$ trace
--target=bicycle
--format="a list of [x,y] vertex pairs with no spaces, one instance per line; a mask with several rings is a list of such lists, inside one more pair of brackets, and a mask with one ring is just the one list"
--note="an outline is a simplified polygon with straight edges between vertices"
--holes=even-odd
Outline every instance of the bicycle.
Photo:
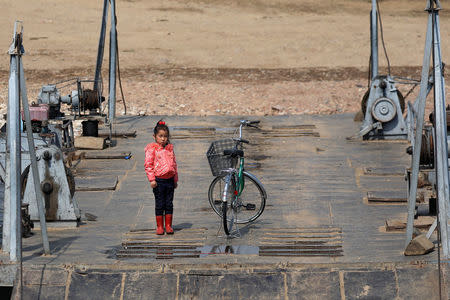
[[245,126],[259,128],[255,125],[260,121],[241,120],[239,128],[239,137],[220,140],[212,142],[207,152],[207,156],[213,176],[215,176],[209,187],[208,194],[209,202],[214,211],[222,220],[222,224],[226,235],[229,236],[235,223],[236,225],[236,231],[239,235],[239,230],[237,224],[244,224],[255,221],[264,211],[267,195],[263,185],[256,176],[244,170],[244,157],[243,144],[249,144],[249,141],[242,138],[242,128]]

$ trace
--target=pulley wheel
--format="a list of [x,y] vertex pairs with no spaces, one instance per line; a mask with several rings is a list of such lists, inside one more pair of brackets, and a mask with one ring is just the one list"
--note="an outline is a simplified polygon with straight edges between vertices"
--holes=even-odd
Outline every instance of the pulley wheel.
[[386,97],[383,97],[379,98],[373,103],[371,111],[373,118],[383,123],[389,122],[395,118],[397,112],[396,111],[396,106],[394,102],[394,101]]
[[[368,89],[364,95],[361,102],[361,110],[363,114],[364,115],[365,115],[367,107],[367,103],[369,98],[370,93],[370,89]],[[397,94],[399,101],[402,113],[402,115],[405,109],[405,100],[403,96],[399,90],[397,90]]]

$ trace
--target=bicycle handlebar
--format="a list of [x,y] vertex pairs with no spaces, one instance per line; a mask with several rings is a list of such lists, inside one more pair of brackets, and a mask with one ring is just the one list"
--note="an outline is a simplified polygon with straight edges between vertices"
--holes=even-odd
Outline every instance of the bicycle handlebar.
[[242,128],[243,126],[247,126],[257,128],[257,126],[253,124],[259,124],[260,122],[259,120],[253,121],[246,120],[242,120],[240,121],[239,132],[239,138],[235,139],[234,140],[238,142],[249,144],[249,141],[244,139],[242,139]]
[[242,126],[246,125],[245,126],[257,128],[258,127],[254,125],[261,123],[260,122],[259,120],[250,121],[248,120],[242,120],[240,121],[241,125]]
[[249,144],[250,142],[247,140],[240,138],[233,138],[233,140],[237,142]]

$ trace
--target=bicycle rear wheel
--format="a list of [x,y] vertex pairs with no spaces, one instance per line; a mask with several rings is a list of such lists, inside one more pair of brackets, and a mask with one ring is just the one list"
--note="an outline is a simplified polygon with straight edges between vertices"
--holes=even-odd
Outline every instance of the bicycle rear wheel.
[[237,198],[234,204],[236,206],[235,211],[237,215],[237,224],[243,224],[255,221],[259,217],[260,217],[264,210],[267,196],[264,188],[253,175],[244,171],[243,175],[244,185],[243,189],[240,194]]
[[[244,189],[236,200],[234,192],[236,190],[235,185],[236,187],[234,176],[232,182],[233,184],[229,185],[227,193],[227,200],[228,206],[235,200],[234,205],[235,207],[234,214],[237,214],[237,224],[243,224],[251,222],[255,220],[263,213],[267,196],[263,186],[258,183],[254,176],[244,171],[243,177],[244,183]],[[222,217],[224,208],[222,205],[222,201],[223,191],[225,187],[225,179],[227,174],[224,174],[215,178],[210,185],[208,194],[209,202],[215,213]],[[227,219],[230,219],[228,214]],[[228,208],[227,212],[229,212],[229,207]]]

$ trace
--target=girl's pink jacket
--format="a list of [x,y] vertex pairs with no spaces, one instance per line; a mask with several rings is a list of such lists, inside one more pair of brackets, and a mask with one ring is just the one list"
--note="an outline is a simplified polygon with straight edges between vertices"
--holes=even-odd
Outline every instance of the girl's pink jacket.
[[145,161],[144,165],[147,176],[149,181],[154,181],[156,177],[164,179],[168,179],[174,177],[175,184],[178,180],[177,166],[172,144],[167,144],[164,148],[156,143],[151,143],[146,146],[145,151]]

